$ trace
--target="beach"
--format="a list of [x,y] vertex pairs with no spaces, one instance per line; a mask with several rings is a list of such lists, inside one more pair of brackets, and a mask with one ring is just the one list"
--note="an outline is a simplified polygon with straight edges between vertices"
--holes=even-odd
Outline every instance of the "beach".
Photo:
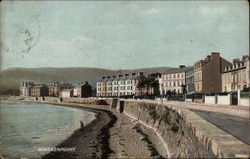
[[[157,135],[152,129],[147,128],[136,121],[130,118],[123,114],[118,113],[115,109],[111,109],[108,105],[97,105],[91,104],[71,103],[55,102],[27,101],[23,101],[26,102],[47,103],[65,107],[70,107],[78,109],[82,109],[90,111],[96,113],[96,118],[90,123],[84,126],[84,129],[79,129],[75,130],[72,135],[60,143],[49,152],[47,148],[48,153],[42,157],[43,159],[66,158],[78,159],[79,158],[163,158],[167,157],[166,151],[164,149]],[[78,127],[80,128],[80,122]]]
[[103,111],[97,111],[96,119],[86,126],[85,126],[84,130],[79,129],[74,132],[70,137],[61,143],[56,147],[61,148],[75,148],[75,150],[71,152],[59,152],[61,151],[55,152],[51,152],[41,158],[44,158],[42,159],[57,158],[105,158],[112,152],[109,147],[109,132],[108,134],[109,127],[111,127],[116,120],[116,119],[111,113]]

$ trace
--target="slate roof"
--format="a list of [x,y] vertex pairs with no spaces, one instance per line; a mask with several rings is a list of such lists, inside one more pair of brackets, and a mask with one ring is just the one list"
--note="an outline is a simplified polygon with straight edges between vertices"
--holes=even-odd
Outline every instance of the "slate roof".
[[176,68],[170,69],[161,75],[169,74],[172,74],[185,72],[189,69],[193,67],[194,66],[189,66],[181,68]]
[[73,91],[73,89],[62,89],[61,92],[68,92]]
[[122,76],[124,77],[120,77],[112,78],[112,77],[108,79],[105,79],[107,78],[100,80],[102,81],[97,81],[100,82],[106,82],[119,81],[130,80],[134,80],[138,78],[138,75],[132,76],[130,75],[126,77]]

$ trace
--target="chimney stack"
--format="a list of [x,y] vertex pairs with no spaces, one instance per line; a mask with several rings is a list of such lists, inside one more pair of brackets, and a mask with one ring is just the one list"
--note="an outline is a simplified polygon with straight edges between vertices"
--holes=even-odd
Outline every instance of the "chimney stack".
[[235,64],[239,62],[240,61],[238,57],[237,59],[233,59],[233,64]]
[[139,76],[143,76],[143,72],[139,72],[138,75]]
[[217,56],[217,58],[220,57],[220,53],[218,52],[212,52],[211,55],[211,59],[215,59]]
[[135,76],[137,74],[133,72],[132,74],[131,72],[131,77]]
[[207,57],[208,61],[211,61],[211,55],[208,55]]
[[184,65],[179,65],[179,69],[184,68],[186,66]]

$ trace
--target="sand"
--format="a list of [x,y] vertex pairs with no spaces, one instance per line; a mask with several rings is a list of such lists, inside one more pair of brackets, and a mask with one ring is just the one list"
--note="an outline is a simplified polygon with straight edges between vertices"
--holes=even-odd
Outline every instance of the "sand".
[[55,152],[50,152],[42,157],[44,159],[62,159],[97,158],[167,158],[167,155],[163,145],[155,132],[151,129],[144,126],[140,124],[136,121],[128,117],[124,113],[120,114],[114,109],[109,108],[107,105],[90,105],[75,103],[63,103],[43,102],[39,103],[47,103],[70,107],[74,107],[80,109],[86,109],[91,111],[96,112],[96,119],[86,126],[85,126],[84,130],[75,130],[73,134],[55,147],[60,148],[75,148],[75,151],[61,152],[63,151]]

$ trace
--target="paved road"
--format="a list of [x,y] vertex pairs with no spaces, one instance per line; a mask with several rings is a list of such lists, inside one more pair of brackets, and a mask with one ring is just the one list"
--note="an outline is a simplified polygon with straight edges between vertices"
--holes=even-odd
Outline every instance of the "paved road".
[[202,117],[206,120],[220,128],[247,144],[250,145],[250,120],[245,118],[229,115],[217,112],[213,112],[197,110],[189,109],[192,111],[196,113]]

